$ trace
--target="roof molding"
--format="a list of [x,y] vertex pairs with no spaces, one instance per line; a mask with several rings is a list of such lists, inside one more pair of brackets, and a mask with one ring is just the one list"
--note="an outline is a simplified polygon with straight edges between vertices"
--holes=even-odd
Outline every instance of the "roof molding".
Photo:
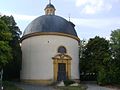
[[48,35],[52,35],[63,36],[72,38],[78,41],[79,43],[80,41],[80,39],[76,36],[75,36],[68,34],[55,32],[34,32],[36,33],[32,33],[25,35],[21,38],[21,42],[25,39],[35,36]]

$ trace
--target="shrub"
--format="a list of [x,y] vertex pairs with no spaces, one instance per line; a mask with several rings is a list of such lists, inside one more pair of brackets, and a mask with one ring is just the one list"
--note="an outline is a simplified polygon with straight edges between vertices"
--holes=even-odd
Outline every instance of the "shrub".
[[68,85],[72,84],[76,82],[72,80],[65,80],[64,82],[65,86],[70,86]]
[[107,77],[106,79],[107,75],[107,74],[104,68],[105,67],[101,67],[98,72],[97,81],[99,85],[105,85],[107,82]]

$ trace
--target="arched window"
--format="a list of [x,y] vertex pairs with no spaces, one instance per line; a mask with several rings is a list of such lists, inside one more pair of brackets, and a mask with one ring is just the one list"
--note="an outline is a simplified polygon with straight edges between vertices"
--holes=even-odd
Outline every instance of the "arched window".
[[66,48],[64,46],[60,46],[58,49],[58,53],[66,53]]

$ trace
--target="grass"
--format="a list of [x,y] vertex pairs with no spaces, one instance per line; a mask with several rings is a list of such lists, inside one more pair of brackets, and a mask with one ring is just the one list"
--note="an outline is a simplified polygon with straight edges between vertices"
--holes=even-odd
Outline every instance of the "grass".
[[19,88],[13,84],[7,81],[5,81],[4,83],[3,81],[4,90],[23,90]]
[[81,85],[79,86],[66,86],[56,87],[57,90],[86,90],[86,88]]
[[68,86],[64,87],[57,87],[58,90],[86,90],[86,88],[84,87],[77,86],[79,87],[73,86]]

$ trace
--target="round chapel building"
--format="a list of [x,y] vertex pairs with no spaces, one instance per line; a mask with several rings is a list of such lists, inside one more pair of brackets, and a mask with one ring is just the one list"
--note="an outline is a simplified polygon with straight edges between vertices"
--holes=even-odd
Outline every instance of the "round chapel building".
[[28,82],[35,82],[46,83],[50,83],[54,81],[71,80],[79,80],[79,39],[75,30],[75,25],[71,22],[59,16],[55,15],[55,8],[50,2],[45,8],[45,15],[40,16],[31,22],[26,28],[21,39],[22,46],[21,44],[22,52],[22,65],[21,76],[21,80]]

